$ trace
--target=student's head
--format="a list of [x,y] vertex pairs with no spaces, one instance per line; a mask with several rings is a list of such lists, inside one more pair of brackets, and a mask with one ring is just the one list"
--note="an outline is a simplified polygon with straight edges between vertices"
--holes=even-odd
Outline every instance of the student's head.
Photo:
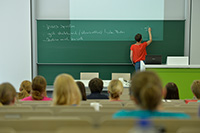
[[32,85],[30,81],[26,80],[25,80],[21,83],[20,87],[20,91],[21,91],[25,90],[29,95],[31,93]]
[[82,100],[87,100],[86,93],[85,85],[80,81],[78,81],[76,82],[82,95]]
[[135,40],[138,42],[142,41],[142,35],[141,34],[137,34],[135,37]]
[[89,87],[91,91],[91,93],[101,93],[103,88],[103,81],[101,79],[97,78],[92,78],[94,79],[91,79],[89,83]]
[[15,103],[16,95],[16,91],[14,87],[9,83],[2,83],[0,86],[0,103],[3,105],[13,105]]
[[179,99],[179,93],[178,88],[176,84],[172,82],[170,82],[165,86],[167,93],[165,99]]
[[191,89],[193,93],[197,99],[200,99],[200,80],[197,80],[193,81],[193,82],[191,86]]
[[68,74],[61,74],[57,76],[54,82],[54,86],[53,99],[53,104],[56,105],[76,105],[80,104],[80,102],[82,98],[81,99],[81,94],[79,89],[72,76]]
[[45,78],[42,76],[37,76],[33,79],[32,84],[32,98],[35,100],[42,100],[46,94],[46,87],[47,83]]
[[20,91],[17,96],[18,99],[22,99],[29,96],[31,92],[32,86],[31,82],[27,80],[26,80],[22,82],[20,86],[20,90],[19,88]]
[[146,71],[142,72],[137,72],[133,75],[130,90],[131,99],[135,99],[133,100],[138,104],[141,109],[150,110],[157,110],[157,109],[161,102],[162,96],[162,84],[160,79],[156,73],[149,71]]
[[121,94],[122,94],[123,90],[123,85],[121,81],[119,80],[113,80],[109,83],[108,87],[108,91],[110,95],[110,99],[119,99]]

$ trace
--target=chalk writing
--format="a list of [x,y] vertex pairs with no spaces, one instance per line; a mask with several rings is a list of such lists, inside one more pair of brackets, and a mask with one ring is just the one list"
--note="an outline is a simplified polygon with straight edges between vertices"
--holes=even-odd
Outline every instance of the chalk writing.
[[126,32],[120,29],[105,29],[95,30],[82,29],[76,28],[76,26],[71,24],[65,25],[59,24],[61,25],[53,25],[47,24],[43,26],[46,30],[46,31],[43,35],[44,38],[46,38],[42,40],[45,42],[50,42],[67,41],[80,41],[87,40],[89,38],[98,36],[100,39],[103,36],[107,36],[107,37],[115,35],[125,34]]
[[66,25],[53,25],[45,24],[47,25],[43,27],[46,27],[47,30],[54,29],[64,29],[75,28],[75,25],[70,25],[72,24]]

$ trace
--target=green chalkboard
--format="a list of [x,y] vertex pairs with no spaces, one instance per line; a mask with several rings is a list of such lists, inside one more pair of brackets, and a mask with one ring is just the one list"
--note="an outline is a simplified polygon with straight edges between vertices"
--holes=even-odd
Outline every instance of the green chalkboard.
[[[131,65],[129,57],[130,47],[134,43],[134,35],[139,32],[143,34],[143,40],[146,40],[148,37],[148,32],[146,31],[148,27],[152,28],[153,41],[151,45],[147,47],[147,54],[162,55],[162,62],[165,63],[167,55],[176,56],[176,55],[180,56],[184,55],[184,32],[185,22],[184,20],[166,21],[137,21],[129,20],[131,21],[114,20],[110,21],[102,20],[83,20],[79,21],[59,20],[37,20],[37,50],[38,70],[38,74],[45,76],[47,79],[48,84],[52,84],[54,79],[56,75],[63,72],[70,73],[75,79],[79,79],[80,72],[101,72],[99,76],[103,79],[110,79],[111,72],[128,72],[132,73],[134,69]],[[114,63],[116,65],[106,65],[110,63],[110,64]],[[101,31],[106,32],[99,35]],[[107,32],[113,32],[113,34],[108,34]],[[80,65],[73,65],[73,63],[77,63]],[[88,65],[96,63],[96,65]],[[83,66],[84,63],[88,64]]]

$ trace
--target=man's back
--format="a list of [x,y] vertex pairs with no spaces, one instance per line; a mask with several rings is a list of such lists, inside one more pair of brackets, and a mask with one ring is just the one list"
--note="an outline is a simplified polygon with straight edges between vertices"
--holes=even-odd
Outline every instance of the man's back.
[[92,93],[86,97],[88,98],[86,99],[109,99],[108,96],[105,95],[100,93]]

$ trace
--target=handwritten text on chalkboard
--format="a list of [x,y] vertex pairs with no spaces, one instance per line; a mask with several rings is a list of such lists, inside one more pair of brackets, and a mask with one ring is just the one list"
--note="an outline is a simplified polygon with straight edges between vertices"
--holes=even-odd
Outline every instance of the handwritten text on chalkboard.
[[89,30],[81,29],[81,30],[74,25],[68,24],[70,25],[51,25],[47,24],[43,26],[46,30],[46,34],[45,32],[43,35],[45,39],[42,41],[46,42],[50,42],[67,41],[80,41],[89,40],[87,39],[98,35],[100,39],[101,37],[102,36],[109,36],[114,35],[112,36],[123,34],[127,33],[126,32],[122,30],[118,29],[109,29],[93,30]]

